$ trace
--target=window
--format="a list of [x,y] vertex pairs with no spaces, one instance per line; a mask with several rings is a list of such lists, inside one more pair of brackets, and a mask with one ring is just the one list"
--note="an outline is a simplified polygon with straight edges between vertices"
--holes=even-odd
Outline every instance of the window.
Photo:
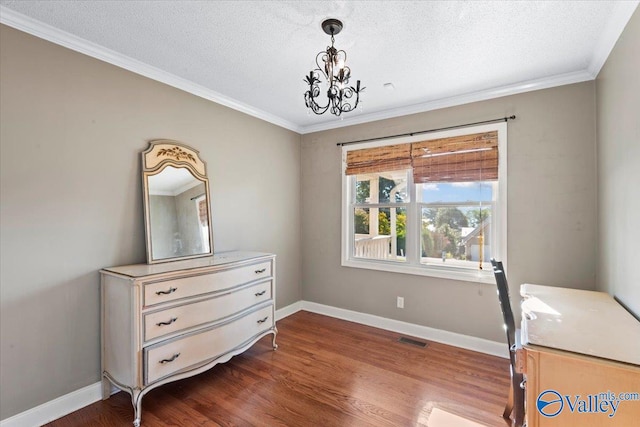
[[347,146],[343,146],[343,197],[342,264],[346,266],[473,281],[492,282],[493,276],[489,261],[491,257],[506,259],[506,124],[500,123],[412,137]]
[[209,235],[210,237],[208,216],[207,201],[206,195],[203,194],[195,198],[196,210],[198,216],[198,220],[200,235],[200,239],[202,248],[202,252],[210,252],[210,242]]

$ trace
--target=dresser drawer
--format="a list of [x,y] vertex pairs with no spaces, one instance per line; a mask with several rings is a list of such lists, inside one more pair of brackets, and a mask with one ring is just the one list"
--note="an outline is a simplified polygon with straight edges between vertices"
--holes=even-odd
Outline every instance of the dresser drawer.
[[144,350],[145,362],[145,384],[149,384],[162,378],[181,370],[228,353],[246,343],[253,337],[270,329],[274,325],[273,312],[273,306],[269,305],[235,320],[199,333],[149,347]]
[[256,280],[270,277],[272,273],[270,260],[257,264],[195,276],[181,278],[172,280],[149,283],[144,285],[144,306],[150,306],[179,299],[223,290]]
[[144,315],[143,317],[144,337],[145,341],[160,337],[164,335],[231,316],[259,303],[272,299],[272,280],[235,290],[228,293],[223,293],[206,300],[172,307],[167,309]]

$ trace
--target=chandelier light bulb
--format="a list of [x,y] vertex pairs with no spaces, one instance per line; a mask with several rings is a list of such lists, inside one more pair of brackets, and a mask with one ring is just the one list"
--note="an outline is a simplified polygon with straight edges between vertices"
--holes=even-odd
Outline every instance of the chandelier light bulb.
[[342,55],[338,54],[334,57],[334,69],[336,70],[336,74],[340,72],[340,71],[344,69],[345,65],[344,57]]

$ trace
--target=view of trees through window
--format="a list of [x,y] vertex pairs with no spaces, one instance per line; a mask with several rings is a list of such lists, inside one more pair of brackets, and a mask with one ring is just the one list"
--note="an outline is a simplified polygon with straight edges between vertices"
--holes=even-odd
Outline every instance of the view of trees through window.
[[[422,219],[421,242],[422,257],[465,260],[470,261],[479,261],[479,252],[474,254],[474,250],[469,250],[469,245],[464,244],[472,238],[481,239],[483,246],[487,246],[489,238],[487,231],[490,226],[490,207],[472,209],[466,206],[455,207],[427,208],[422,208]],[[483,259],[488,260],[487,248],[483,248]],[[480,245],[477,241],[475,246]]]
[[[493,186],[491,182],[466,182],[462,183],[430,183],[416,185],[417,210],[420,223],[420,256],[423,262],[433,262],[436,258],[442,262],[448,260],[471,261],[488,261],[491,255],[490,244],[492,197]],[[375,178],[368,175],[356,177],[355,185],[354,228],[356,244],[356,252],[359,244],[372,244],[373,240],[378,239],[378,245],[385,244],[385,252],[372,252],[362,251],[355,255],[366,258],[382,258],[402,261],[406,255],[407,209],[410,205],[406,184],[406,174],[396,180],[376,174]],[[372,230],[372,223],[377,223],[377,230]],[[395,235],[391,232],[395,221]],[[372,183],[377,186],[377,195],[376,188],[371,188]],[[390,237],[383,241],[383,236]]]
[[[406,252],[406,208],[379,208],[378,211],[378,235],[387,236],[391,236],[391,210],[394,209],[396,212],[396,231],[397,245],[396,256],[403,256]],[[354,220],[355,230],[355,234],[366,235],[370,235],[370,208],[356,208]]]
[[[406,183],[406,172],[403,172],[401,177],[385,176],[378,174],[374,176],[357,176],[355,194],[356,204],[373,204],[384,205],[374,208],[356,207],[354,213],[354,226],[355,234],[360,236],[360,242],[371,247],[385,245],[385,251],[376,250],[373,254],[376,258],[380,257],[385,258],[391,257],[404,258],[406,251],[406,222],[407,216],[406,207],[399,205],[408,201]],[[385,240],[377,239],[376,244],[372,239],[376,236],[391,236]],[[365,251],[360,254],[365,257],[371,257],[372,253]],[[371,229],[373,222],[377,222],[377,231]],[[392,233],[392,225],[395,220],[395,233]],[[372,184],[377,187],[372,189]],[[372,214],[377,216],[372,218]]]
[[[381,203],[392,202],[401,203],[407,201],[406,190],[406,176],[397,180],[385,178],[384,176],[378,176],[378,202]],[[371,187],[371,179],[365,178],[362,180],[358,179],[356,182],[356,203],[370,203]],[[401,191],[396,191],[392,198],[392,190],[396,189],[399,186],[404,186]]]

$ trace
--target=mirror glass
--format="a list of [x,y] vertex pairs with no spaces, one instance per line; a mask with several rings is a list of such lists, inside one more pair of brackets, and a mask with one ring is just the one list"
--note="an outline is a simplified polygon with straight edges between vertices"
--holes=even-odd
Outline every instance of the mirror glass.
[[[208,180],[185,162],[195,161],[196,157],[183,150],[188,147],[172,143],[170,149],[151,148],[151,153],[155,153],[155,157],[163,156],[167,158],[157,162],[153,171],[143,171],[147,241],[147,258],[149,264],[179,259],[210,255],[213,253],[211,223],[209,211]],[[143,154],[143,169],[145,169],[145,155],[149,155],[149,150]],[[185,153],[183,157],[175,154],[180,152]],[[192,151],[196,156],[198,152]]]

